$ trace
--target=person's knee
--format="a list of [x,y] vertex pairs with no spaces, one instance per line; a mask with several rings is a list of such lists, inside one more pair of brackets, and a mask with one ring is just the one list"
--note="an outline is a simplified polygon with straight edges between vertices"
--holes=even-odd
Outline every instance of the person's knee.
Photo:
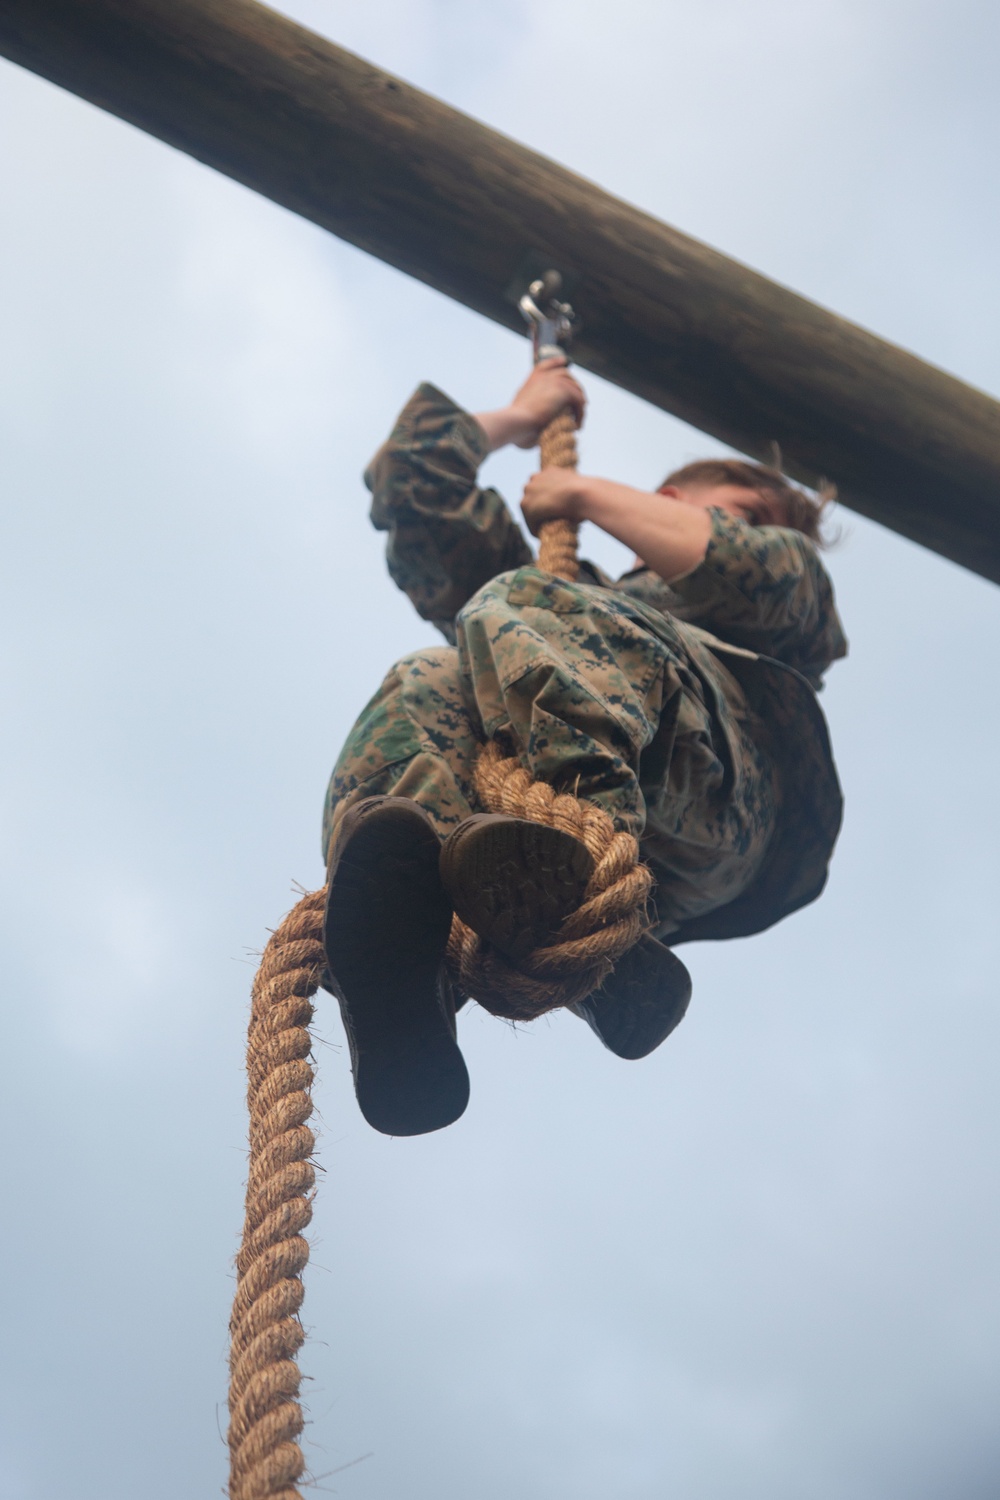
[[458,713],[462,711],[463,699],[459,654],[456,648],[443,645],[412,653],[396,662],[392,672],[400,701],[409,715],[420,722],[435,718],[443,711]]
[[445,645],[426,648],[409,654],[399,659],[391,670],[399,682],[403,682],[414,679],[447,681],[458,674],[458,653],[455,647]]
[[518,582],[528,570],[522,568],[497,575],[477,590],[460,610],[455,618],[456,632],[460,641],[465,626],[471,621],[484,615],[511,611],[512,593],[516,595]]
[[554,576],[535,566],[526,566],[499,575],[481,587],[465,605],[456,617],[456,632],[459,644],[470,629],[499,629],[509,622],[521,621],[546,633],[550,630],[560,631],[576,617],[585,615],[597,622],[602,622],[615,612],[605,590],[586,584],[573,583]]

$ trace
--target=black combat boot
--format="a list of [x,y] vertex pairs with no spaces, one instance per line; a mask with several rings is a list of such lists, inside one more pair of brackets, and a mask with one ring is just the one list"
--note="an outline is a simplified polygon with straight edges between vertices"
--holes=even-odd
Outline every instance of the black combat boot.
[[337,831],[330,863],[324,937],[331,991],[337,996],[349,1044],[357,1100],[367,1123],[387,1135],[414,1135],[440,1129],[461,1117],[469,1098],[469,1077],[456,1040],[454,1004],[443,966],[453,908],[439,876],[440,839],[420,805],[408,799],[384,796],[362,800],[348,809]]
[[616,964],[614,971],[601,986],[583,1001],[569,1007],[577,1016],[586,1021],[608,1049],[623,1059],[635,1060],[647,1056],[661,1044],[684,1018],[692,993],[691,978],[685,966],[670,949],[646,933]]

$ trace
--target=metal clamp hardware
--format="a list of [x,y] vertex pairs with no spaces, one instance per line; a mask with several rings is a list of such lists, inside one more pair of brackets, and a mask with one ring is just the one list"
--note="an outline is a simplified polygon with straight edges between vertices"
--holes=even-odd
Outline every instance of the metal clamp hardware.
[[572,305],[556,300],[563,283],[559,271],[549,270],[539,279],[532,282],[528,290],[519,300],[518,305],[531,330],[535,362],[558,356],[568,357],[568,348],[576,318]]

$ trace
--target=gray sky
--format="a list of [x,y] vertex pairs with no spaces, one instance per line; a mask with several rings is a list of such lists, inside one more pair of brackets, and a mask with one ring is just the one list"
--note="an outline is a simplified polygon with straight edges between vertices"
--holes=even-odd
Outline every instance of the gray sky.
[[[358,475],[414,383],[427,376],[473,408],[502,402],[526,369],[526,344],[48,84],[0,64],[3,546],[2,902],[5,971],[2,1189],[8,1206],[0,1352],[0,1500],[163,1500],[220,1492],[226,1331],[244,1174],[241,1057],[252,953],[293,899],[292,882],[320,883],[319,812],[327,774],[349,723],[393,659],[433,637],[387,580]],[[996,703],[998,589],[845,512],[843,542],[829,557],[853,650],[824,695],[849,806],[827,896],[763,938],[684,950],[697,990],[682,1030],[647,1062],[622,1064],[567,1015],[517,1032],[476,1009],[461,1020],[474,1097],[461,1123],[433,1137],[387,1141],[356,1114],[339,1020],[328,1000],[318,1016],[322,1178],[307,1282],[309,1459],[317,1477],[369,1454],[321,1488],[361,1500],[992,1500],[1000,1471],[1000,1280],[996,1194],[998,1110]],[[709,242],[998,394],[996,7],[892,0],[533,0],[382,0],[369,6],[301,0],[289,13]],[[716,444],[591,377],[584,466],[641,485]],[[490,461],[494,479],[515,497],[532,461],[523,453]],[[587,550],[614,566],[622,550],[593,536]]]

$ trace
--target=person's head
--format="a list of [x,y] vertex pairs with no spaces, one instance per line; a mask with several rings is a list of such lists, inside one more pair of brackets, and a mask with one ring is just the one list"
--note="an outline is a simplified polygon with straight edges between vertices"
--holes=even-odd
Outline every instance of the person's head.
[[836,495],[836,488],[823,482],[815,497],[790,483],[778,468],[732,459],[710,459],[690,463],[668,475],[659,488],[659,492],[693,505],[719,508],[756,526],[777,525],[798,530],[818,545],[822,545],[821,525],[826,508]]

